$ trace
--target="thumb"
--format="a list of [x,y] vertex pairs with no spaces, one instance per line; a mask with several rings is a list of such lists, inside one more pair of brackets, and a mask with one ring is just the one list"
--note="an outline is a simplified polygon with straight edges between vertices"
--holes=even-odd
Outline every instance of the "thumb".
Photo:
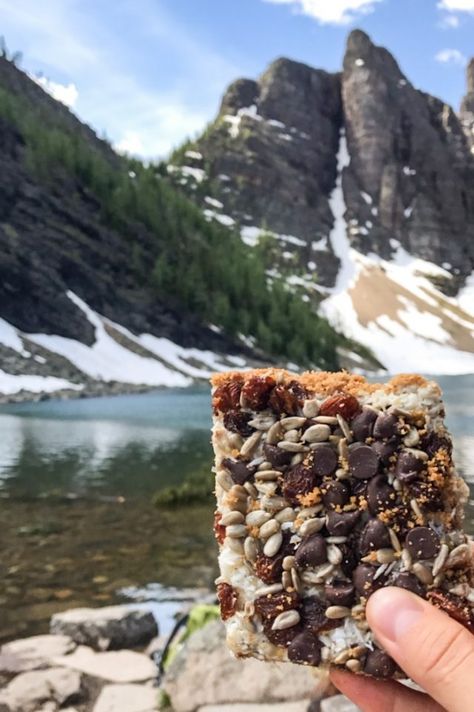
[[412,593],[399,588],[389,587],[375,592],[370,598],[367,605],[367,619],[379,643],[396,661],[405,672],[438,702],[450,712],[464,712],[472,708],[474,696],[474,636],[458,623],[449,618],[446,614]]

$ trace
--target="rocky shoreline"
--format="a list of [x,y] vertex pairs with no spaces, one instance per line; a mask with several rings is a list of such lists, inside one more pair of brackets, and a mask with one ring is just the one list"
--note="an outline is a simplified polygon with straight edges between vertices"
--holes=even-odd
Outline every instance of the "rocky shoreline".
[[[11,641],[0,648],[0,712],[132,712],[153,712],[157,710],[172,712],[356,712],[356,708],[339,695],[322,698],[329,693],[327,679],[302,666],[293,666],[289,676],[288,664],[267,664],[253,659],[239,660],[232,657],[225,646],[224,629],[220,620],[215,617],[194,631],[183,636],[184,642],[174,645],[173,656],[169,654],[169,641],[159,634],[157,622],[150,611],[137,606],[123,605],[92,609],[75,609],[53,615],[49,634]],[[158,663],[165,647],[171,660],[160,678]],[[213,606],[207,606],[208,612],[212,612]]]

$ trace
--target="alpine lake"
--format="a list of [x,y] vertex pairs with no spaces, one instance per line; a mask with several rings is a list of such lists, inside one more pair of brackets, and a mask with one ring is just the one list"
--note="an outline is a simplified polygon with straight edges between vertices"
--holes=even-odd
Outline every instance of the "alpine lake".
[[[217,573],[216,550],[212,532],[213,501],[210,495],[208,501],[170,507],[157,507],[153,499],[157,491],[179,484],[190,475],[211,470],[210,423],[210,393],[206,387],[184,390],[161,390],[144,394],[64,401],[56,400],[1,406],[0,414],[0,641],[46,632],[51,614],[74,607],[108,605],[121,602],[147,601],[173,612],[187,589],[210,589]],[[444,390],[448,426],[454,437],[457,468],[468,481],[474,498],[474,375],[436,378]],[[474,534],[474,500],[469,501],[465,526]]]

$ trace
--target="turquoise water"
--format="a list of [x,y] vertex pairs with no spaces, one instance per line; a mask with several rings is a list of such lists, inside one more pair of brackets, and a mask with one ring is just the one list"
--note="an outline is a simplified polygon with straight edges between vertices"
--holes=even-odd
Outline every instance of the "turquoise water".
[[[211,451],[209,442],[210,396],[206,389],[161,391],[145,394],[96,399],[20,404],[0,407],[0,525],[2,533],[2,558],[0,562],[0,639],[45,631],[51,613],[78,605],[97,605],[124,600],[123,590],[132,596],[137,589],[148,590],[151,598],[159,587],[210,586],[216,573],[215,548],[211,532],[213,503],[168,512],[155,509],[152,494],[166,485],[179,482],[188,474],[211,465]],[[448,425],[453,435],[457,466],[474,487],[474,376],[438,378],[444,390]],[[467,524],[474,534],[474,506],[469,507]]]

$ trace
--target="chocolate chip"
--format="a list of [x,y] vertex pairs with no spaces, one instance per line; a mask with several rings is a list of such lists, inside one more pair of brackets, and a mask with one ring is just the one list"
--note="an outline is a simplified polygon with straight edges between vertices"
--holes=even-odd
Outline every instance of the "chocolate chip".
[[341,581],[334,581],[331,583],[326,585],[324,590],[326,598],[330,604],[350,607],[354,603],[355,591],[354,585],[349,582]]
[[377,417],[377,413],[370,409],[364,409],[361,413],[354,418],[351,423],[351,427],[354,437],[358,441],[365,441],[367,438],[372,436],[374,423]]
[[398,419],[393,413],[382,413],[377,418],[374,424],[373,435],[376,438],[389,438],[398,433]]
[[393,659],[385,652],[379,649],[374,650],[369,652],[365,661],[364,670],[365,674],[370,675],[374,677],[383,679],[392,677],[397,667]]
[[284,556],[280,553],[278,556],[272,557],[268,557],[262,554],[257,556],[255,564],[255,570],[257,575],[264,583],[269,584],[274,583],[281,580],[283,569],[283,560]]
[[325,614],[327,606],[323,600],[315,596],[310,596],[302,600],[300,608],[300,612],[301,618],[304,628],[310,631],[314,636],[321,632],[326,631],[339,626],[340,622],[334,623],[334,621],[327,618]]
[[367,555],[370,551],[374,551],[383,548],[387,548],[391,546],[391,542],[387,528],[379,519],[372,519],[368,521],[361,534],[359,542],[359,549],[362,555]]
[[398,448],[400,443],[400,439],[396,436],[395,436],[386,442],[381,441],[377,441],[373,443],[372,448],[379,458],[382,464],[386,465],[390,464],[391,459]]
[[293,626],[289,628],[281,630],[272,630],[272,621],[264,621],[263,626],[264,632],[269,641],[273,644],[282,647],[288,647],[293,639],[302,630],[302,626],[300,625]]
[[425,596],[425,590],[422,584],[416,576],[407,572],[404,572],[397,575],[393,581],[393,585],[407,590],[420,596],[423,597]]
[[314,666],[318,666],[321,661],[321,652],[322,644],[317,637],[313,635],[308,631],[304,631],[300,633],[293,639],[288,648],[288,657],[292,662],[305,663]]
[[370,480],[367,489],[367,499],[370,512],[373,514],[392,508],[396,502],[396,494],[394,489],[389,485],[385,475],[378,475]]
[[406,547],[414,559],[429,559],[434,557],[439,552],[440,546],[439,538],[433,530],[427,527],[420,526],[410,530],[406,537],[405,543]]
[[364,445],[349,452],[348,461],[351,474],[358,479],[370,479],[377,473],[379,465],[379,459],[375,451],[370,447]]
[[321,486],[322,500],[326,507],[330,507],[343,506],[348,503],[350,496],[350,489],[348,485],[340,481],[333,481],[325,483]]
[[297,565],[301,567],[317,566],[326,562],[327,561],[326,552],[326,543],[323,537],[319,534],[312,534],[304,539],[297,548],[295,556]]
[[349,534],[355,526],[360,516],[360,511],[346,512],[341,512],[329,511],[327,517],[326,526],[328,533],[332,536],[345,536]]
[[233,482],[237,484],[242,485],[254,474],[257,468],[255,467],[250,468],[246,463],[240,460],[233,460],[229,458],[224,458],[223,463],[224,467],[229,470]]
[[368,597],[376,590],[384,585],[386,579],[382,576],[379,576],[375,581],[374,578],[377,568],[366,564],[359,564],[352,574],[352,580],[356,590],[360,596]]
[[338,463],[338,458],[336,452],[330,446],[322,445],[314,449],[312,459],[311,470],[317,475],[322,477],[331,475],[336,470]]
[[286,466],[290,463],[293,453],[284,450],[276,446],[265,443],[263,447],[264,454],[266,458],[271,464],[272,466],[277,468]]
[[396,465],[396,474],[399,480],[407,484],[412,482],[418,478],[420,472],[423,468],[423,461],[415,456],[412,452],[406,451],[402,451],[398,457]]
[[358,558],[356,553],[353,547],[347,543],[338,545],[338,547],[341,551],[343,556],[340,566],[342,572],[346,577],[350,578],[352,574],[358,563]]

